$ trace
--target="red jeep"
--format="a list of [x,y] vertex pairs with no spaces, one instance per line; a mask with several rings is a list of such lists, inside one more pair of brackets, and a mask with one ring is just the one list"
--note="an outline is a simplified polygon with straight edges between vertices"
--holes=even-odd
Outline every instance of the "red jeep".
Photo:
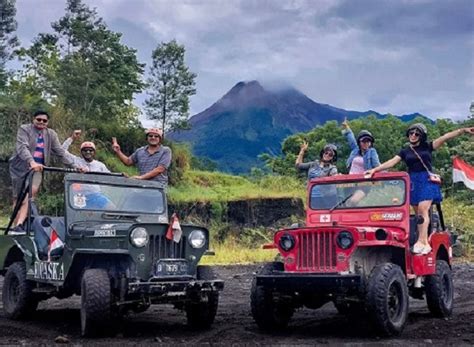
[[426,255],[416,255],[411,253],[410,249],[417,239],[417,224],[421,222],[419,217],[410,214],[409,196],[410,190],[410,177],[404,172],[378,173],[371,179],[366,179],[361,175],[340,175],[312,180],[308,185],[306,226],[280,230],[274,236],[274,243],[263,248],[278,248],[282,261],[266,264],[253,280],[251,292],[251,307],[253,316],[260,329],[273,330],[286,327],[295,309],[304,306],[317,309],[331,300],[341,314],[365,314],[381,334],[388,336],[402,333],[408,315],[409,295],[417,299],[426,298],[429,310],[436,316],[445,317],[451,315],[453,303],[453,286],[450,264],[451,256],[450,235],[445,229],[440,205],[437,205],[437,213],[431,211],[431,222],[429,228],[429,241],[433,251]]

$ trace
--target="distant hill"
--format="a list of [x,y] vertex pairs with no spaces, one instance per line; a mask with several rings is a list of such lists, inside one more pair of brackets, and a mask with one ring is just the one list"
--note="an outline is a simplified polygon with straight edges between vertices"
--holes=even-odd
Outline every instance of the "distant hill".
[[[218,163],[219,170],[236,173],[244,173],[249,171],[251,167],[263,165],[257,156],[264,152],[279,154],[281,150],[281,141],[292,134],[309,130],[330,120],[342,121],[345,117],[351,119],[373,115],[383,119],[387,116],[370,110],[365,112],[349,111],[328,105],[315,102],[299,91],[290,87],[271,90],[263,88],[257,80],[248,82],[239,82],[214,104],[202,112],[190,118],[191,130],[173,133],[169,135],[172,140],[191,143],[194,155],[208,158]],[[401,116],[403,121],[409,121],[420,114]]]

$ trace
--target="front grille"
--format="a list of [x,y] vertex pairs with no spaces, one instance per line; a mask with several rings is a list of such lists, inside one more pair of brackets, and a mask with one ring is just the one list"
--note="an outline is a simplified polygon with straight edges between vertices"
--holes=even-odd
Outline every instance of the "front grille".
[[185,257],[185,248],[186,238],[183,236],[179,242],[179,243],[169,240],[163,235],[150,235],[150,255],[154,261],[161,259],[181,259]]
[[335,232],[331,231],[324,231],[322,232],[301,232],[298,234],[299,242],[298,241],[299,246],[297,260],[297,270],[306,271],[318,271],[327,272],[336,271],[336,257]]

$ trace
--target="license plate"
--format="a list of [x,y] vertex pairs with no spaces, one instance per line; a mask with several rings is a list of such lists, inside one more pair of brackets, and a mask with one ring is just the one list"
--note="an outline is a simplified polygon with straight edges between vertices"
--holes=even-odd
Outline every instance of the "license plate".
[[94,230],[94,237],[115,237],[116,235],[116,230],[112,229],[107,229],[103,230],[99,229],[100,230]]
[[187,262],[185,261],[167,260],[160,260],[157,262],[156,269],[156,275],[162,276],[171,275],[182,275],[187,274],[188,268]]

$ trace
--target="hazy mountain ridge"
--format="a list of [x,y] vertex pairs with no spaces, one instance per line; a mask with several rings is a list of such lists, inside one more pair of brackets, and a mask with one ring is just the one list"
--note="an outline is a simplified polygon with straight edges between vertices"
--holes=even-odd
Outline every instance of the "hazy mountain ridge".
[[[342,121],[345,117],[352,119],[372,115],[382,118],[388,117],[372,110],[362,112],[345,110],[330,105],[317,103],[296,89],[289,87],[272,90],[265,89],[258,81],[251,81],[238,83],[221,98],[204,111],[190,118],[191,130],[173,133],[169,135],[172,140],[191,143],[195,155],[209,158],[217,163],[220,170],[237,173],[248,172],[252,166],[258,166],[262,164],[258,159],[258,155],[264,152],[276,154],[280,153],[282,140],[292,134],[309,130],[330,120]],[[399,117],[404,121],[408,121],[420,115],[416,114],[406,115]]]

